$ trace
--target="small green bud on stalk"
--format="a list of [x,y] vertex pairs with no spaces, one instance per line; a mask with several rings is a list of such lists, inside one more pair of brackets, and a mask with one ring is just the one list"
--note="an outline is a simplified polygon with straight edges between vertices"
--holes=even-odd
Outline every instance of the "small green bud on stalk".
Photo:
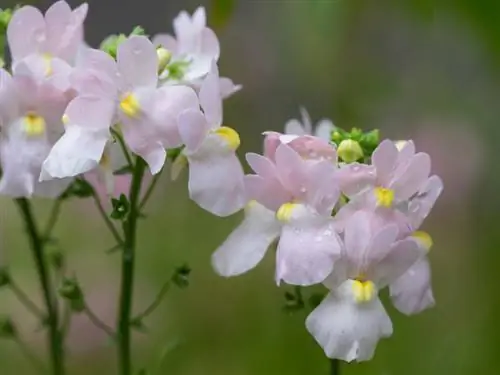
[[352,163],[364,157],[363,149],[357,140],[347,139],[341,142],[338,147],[337,151],[338,155],[344,162],[348,163]]

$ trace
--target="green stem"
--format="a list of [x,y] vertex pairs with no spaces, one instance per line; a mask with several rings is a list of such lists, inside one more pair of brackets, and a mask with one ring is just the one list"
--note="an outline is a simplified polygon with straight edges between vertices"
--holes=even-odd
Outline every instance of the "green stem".
[[11,290],[17,298],[26,308],[29,311],[34,315],[39,318],[44,318],[44,314],[41,310],[29,297],[13,280],[10,280],[9,285],[9,286]]
[[330,359],[330,375],[340,375],[340,361],[336,359]]
[[118,333],[118,354],[120,375],[131,375],[132,371],[131,346],[131,329],[130,325],[131,319],[133,295],[135,254],[137,222],[140,215],[139,204],[141,186],[146,166],[144,160],[139,157],[137,157],[133,173],[132,182],[129,194],[130,211],[126,220],[123,225],[125,239],[122,254],[122,280],[120,298],[119,314],[117,331]]
[[124,242],[119,233],[103,206],[99,197],[95,191],[94,190],[93,196],[94,202],[99,213],[103,219],[110,232],[119,245],[123,246]]
[[44,256],[44,242],[41,236],[34,218],[30,202],[24,198],[18,198],[16,202],[25,223],[26,229],[29,236],[32,251],[43,294],[44,303],[46,308],[47,314],[45,323],[48,327],[49,333],[48,337],[53,375],[64,375],[64,358],[62,336],[58,326],[58,312],[56,302],[50,283],[50,277]]
[[141,313],[134,318],[133,321],[139,321],[145,318],[155,311],[161,303],[163,299],[170,289],[171,285],[170,279],[167,283],[165,283],[161,289],[153,302]]
[[63,203],[62,199],[57,198],[52,208],[49,219],[48,220],[46,228],[43,235],[43,240],[47,242],[51,240],[52,233],[57,222],[61,211],[62,201]]
[[140,203],[139,208],[142,211],[151,197],[154,190],[160,178],[161,172],[161,170],[159,173],[154,176],[143,198]]

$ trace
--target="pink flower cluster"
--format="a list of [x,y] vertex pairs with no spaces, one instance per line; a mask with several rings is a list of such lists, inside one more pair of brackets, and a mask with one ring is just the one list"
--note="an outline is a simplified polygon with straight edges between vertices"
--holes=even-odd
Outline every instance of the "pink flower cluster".
[[[276,281],[301,286],[307,286],[322,283],[330,289],[328,296],[307,318],[306,326],[324,350],[327,356],[347,361],[371,359],[379,338],[392,335],[392,324],[378,297],[379,290],[388,286],[394,306],[405,314],[418,313],[434,304],[427,254],[432,244],[432,239],[427,233],[418,231],[442,191],[442,183],[439,177],[430,175],[431,162],[428,154],[415,152],[413,141],[401,142],[383,141],[373,153],[370,164],[338,162],[335,148],[326,139],[306,134],[302,127],[292,126],[299,135],[267,133],[264,144],[264,155],[247,154],[246,159],[255,173],[245,177],[246,190],[249,201],[245,209],[245,219],[213,255],[213,265],[220,275],[234,276],[245,272],[258,265],[273,242],[277,240],[276,259]],[[285,130],[292,128],[289,122]]]
[[116,47],[116,55],[89,47],[84,43],[83,25],[87,12],[86,3],[72,11],[66,2],[58,1],[43,15],[35,8],[26,5],[15,12],[7,30],[8,44],[13,61],[10,71],[0,69],[0,193],[17,197],[39,195],[56,197],[78,176],[91,171],[101,171],[109,182],[114,170],[132,153],[146,161],[152,174],[160,173],[167,161],[167,150],[177,149],[179,154],[172,165],[173,175],[188,164],[190,197],[201,207],[218,216],[230,215],[244,208],[245,219],[213,255],[213,264],[219,275],[230,276],[241,274],[256,266],[276,240],[276,281],[301,286],[324,284],[331,292],[307,318],[306,326],[330,358],[361,361],[371,359],[379,339],[392,335],[392,324],[378,297],[379,291],[388,286],[394,306],[405,314],[418,313],[434,304],[427,254],[432,244],[431,236],[418,230],[442,191],[442,183],[439,177],[431,175],[430,155],[416,152],[413,141],[399,142],[384,139],[372,153],[365,154],[356,140],[349,139],[337,148],[332,141],[337,132],[331,121],[323,119],[314,131],[309,114],[302,108],[302,122],[293,119],[286,124],[286,134],[265,132],[264,155],[248,153],[246,159],[254,173],[245,176],[236,154],[240,141],[237,131],[223,125],[223,100],[242,88],[229,79],[220,77],[217,64],[221,50],[217,37],[206,25],[205,11],[201,7],[191,16],[183,11],[174,21],[175,36],[159,35],[151,40],[141,35],[125,36]]

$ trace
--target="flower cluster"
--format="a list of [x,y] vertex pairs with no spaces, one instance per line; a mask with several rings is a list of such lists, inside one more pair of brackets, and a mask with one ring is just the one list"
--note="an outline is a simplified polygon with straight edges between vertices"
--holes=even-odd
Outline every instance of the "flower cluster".
[[405,314],[417,313],[433,305],[434,301],[430,283],[430,268],[427,254],[432,245],[431,236],[418,230],[443,189],[440,177],[430,175],[431,161],[426,153],[416,153],[413,141],[395,142],[384,139],[369,156],[370,144],[379,136],[372,132],[364,134],[356,129],[349,133],[336,129],[329,120],[322,120],[316,128],[315,136],[311,135],[311,121],[303,109],[303,125],[295,119],[286,124],[285,131],[293,134],[265,133],[264,155],[250,153],[246,155],[247,161],[255,173],[244,177],[248,201],[244,220],[213,255],[214,268],[223,276],[234,276],[248,271],[259,263],[272,243],[277,240],[276,259],[276,281],[299,286],[307,286],[322,283],[330,289],[329,295],[306,319],[306,327],[323,348],[328,357],[351,361],[362,361],[372,359],[378,339],[392,335],[392,323],[378,297],[379,291],[388,285],[394,306]]
[[[331,358],[362,361],[370,359],[380,338],[392,335],[392,324],[378,297],[380,290],[389,286],[393,304],[406,315],[416,313],[434,305],[427,254],[432,245],[431,236],[418,230],[442,191],[440,177],[430,175],[431,163],[428,154],[416,153],[413,141],[379,141],[378,131],[364,133],[358,129],[346,132],[324,118],[314,129],[308,113],[302,108],[302,121],[290,120],[285,127],[285,134],[271,131],[264,133],[264,155],[249,153],[245,158],[254,173],[245,176],[236,152],[241,142],[237,131],[223,125],[223,101],[242,88],[229,79],[220,77],[217,65],[220,53],[219,41],[213,31],[206,26],[205,9],[199,8],[192,16],[182,11],[174,21],[174,35],[158,35],[149,39],[139,27],[129,35],[111,36],[97,50],[85,45],[83,27],[88,9],[86,4],[72,10],[66,2],[58,1],[44,15],[32,6],[21,7],[13,13],[7,28],[7,40],[12,60],[10,70],[0,69],[0,194],[21,197],[41,196],[58,197],[80,176],[96,170],[112,192],[113,175],[120,166],[134,170],[134,160],[144,161],[153,175],[159,173],[170,158],[173,178],[185,165],[189,169],[189,195],[199,206],[218,216],[227,216],[244,209],[245,219],[212,256],[214,268],[224,277],[242,274],[258,264],[272,244],[277,242],[275,282],[301,286],[324,284],[330,293],[306,320],[307,328]],[[115,204],[128,204],[115,199]]]
[[[60,1],[50,7],[44,16],[35,7],[25,6],[14,12],[7,29],[8,46],[12,57],[11,73],[0,69],[0,147],[2,174],[0,193],[17,197],[45,196],[56,197],[64,191],[76,176],[98,169],[108,182],[112,179],[113,166],[119,165],[131,151],[147,163],[152,174],[159,173],[166,161],[168,149],[182,148],[179,159],[189,162],[189,188],[191,196],[199,205],[217,215],[229,215],[239,210],[244,204],[243,171],[235,153],[240,143],[239,136],[233,129],[223,126],[222,101],[241,88],[228,79],[219,77],[217,63],[220,52],[219,42],[213,31],[206,27],[205,9],[200,8],[191,16],[183,11],[174,21],[175,36],[159,35],[150,40],[137,28],[132,35],[115,38],[113,43],[103,43],[103,51],[85,46],[83,35],[83,25],[88,9],[86,4],[72,10],[66,2]],[[121,145],[126,155],[112,151]]]

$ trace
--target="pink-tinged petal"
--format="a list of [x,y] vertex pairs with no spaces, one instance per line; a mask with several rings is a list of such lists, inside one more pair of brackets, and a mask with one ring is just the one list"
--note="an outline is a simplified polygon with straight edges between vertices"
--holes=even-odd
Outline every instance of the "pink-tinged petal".
[[65,1],[58,1],[51,6],[47,11],[45,15],[46,25],[47,30],[48,48],[51,53],[68,61],[72,62],[76,56],[79,46],[83,41],[83,23],[86,17],[88,10],[88,5],[84,3],[79,7],[73,11]]
[[404,144],[400,150],[398,156],[397,164],[400,165],[404,165],[410,161],[411,159],[415,154],[415,146],[414,141],[410,140],[405,142],[404,143]]
[[[321,217],[312,211],[304,210],[300,217],[294,218],[289,223],[285,223],[282,229],[276,256],[276,279],[278,283],[282,280],[288,284],[308,286],[323,282],[333,271],[335,261],[341,257],[341,241],[334,229],[332,220],[327,217]],[[300,207],[293,210],[301,210]]]
[[179,115],[178,122],[179,124],[178,129],[180,136],[180,138],[185,145],[188,152],[194,152],[200,147],[206,136],[209,129],[205,116],[198,110],[191,109],[183,112]]
[[[144,110],[155,124],[158,132],[157,136],[165,148],[172,148],[181,146],[182,142],[180,133],[181,121],[180,115],[185,112],[196,114],[194,120],[190,120],[193,115],[186,115],[189,117],[182,122],[190,121],[201,121],[199,116],[203,117],[203,122],[201,123],[188,126],[182,125],[183,130],[188,131],[187,137],[194,129],[197,133],[199,138],[197,142],[200,143],[207,131],[199,131],[206,128],[206,121],[199,110],[199,105],[198,98],[195,92],[192,88],[185,86],[166,86],[156,90],[152,108],[145,107]],[[193,146],[191,138],[185,140],[186,146],[190,149],[197,146]]]
[[219,41],[214,31],[210,29],[205,27],[201,33],[201,54],[208,57],[217,62],[220,56],[220,46]]
[[431,271],[429,262],[427,257],[423,257],[412,266],[400,277],[390,285],[390,293],[392,301],[395,307],[404,314],[411,315],[419,313],[434,306],[435,302],[431,286]]
[[443,184],[441,179],[437,176],[433,174],[427,181],[420,190],[417,196],[410,201],[408,208],[408,215],[412,225],[412,230],[417,230],[425,219],[429,214],[435,203],[443,190]]
[[251,202],[245,209],[245,217],[243,221],[229,236],[224,242],[215,252],[212,256],[212,264],[217,273],[223,276],[227,277],[239,275],[248,271],[253,268],[261,261],[272,242],[279,236],[281,225],[276,219],[274,212],[255,202]]
[[230,97],[234,94],[240,91],[243,87],[241,84],[235,84],[230,78],[224,77],[220,77],[219,80],[220,94],[222,99],[226,99]]
[[0,69],[0,128],[5,126],[9,123],[14,120],[18,112],[17,93],[16,93],[14,81],[9,73],[5,69]]
[[49,180],[55,178],[60,178],[77,176],[92,170],[98,166],[103,154],[106,143],[110,140],[111,136],[108,129],[85,128],[80,126],[69,125],[66,129],[65,133],[55,144],[43,164],[40,177],[40,181]]
[[310,116],[308,112],[305,107],[300,107],[300,111],[302,119],[302,123],[304,127],[306,134],[311,135],[312,135],[312,121]]
[[197,30],[199,30],[203,29],[206,25],[206,12],[205,7],[201,6],[196,9],[197,10],[193,13],[191,21],[192,19],[193,28]]
[[307,170],[307,180],[305,201],[311,206],[313,207],[321,214],[330,216],[332,211],[338,200],[340,195],[336,179],[336,166],[329,161],[323,161],[319,162],[316,162],[310,165]]
[[63,92],[69,91],[71,87],[70,80],[70,76],[73,69],[66,61],[58,58],[48,58],[38,54],[32,54],[13,66],[14,75],[17,76],[23,75],[32,77],[39,81],[51,84]]
[[385,186],[389,183],[391,176],[395,168],[398,155],[398,151],[396,147],[392,141],[388,140],[383,140],[385,141],[381,142],[374,152],[372,156],[372,165],[375,167],[377,175],[377,183]]
[[292,148],[284,144],[282,144],[277,148],[275,156],[279,179],[285,188],[291,192],[297,198],[304,196],[307,192],[306,183],[307,185],[307,177],[304,170],[303,159]]
[[395,197],[399,200],[404,200],[408,199],[420,189],[429,176],[431,167],[431,161],[429,155],[424,153],[419,153],[414,156],[408,164],[404,171],[402,171],[400,175],[396,176],[395,179],[390,186],[395,192]]
[[158,47],[162,47],[168,50],[174,54],[177,52],[177,48],[178,48],[176,39],[172,36],[168,34],[157,34],[157,35],[153,37],[152,41],[155,46]]
[[243,170],[237,156],[233,153],[225,154],[207,154],[204,158],[189,157],[189,190],[191,199],[195,201],[200,207],[218,216],[228,216],[240,210],[246,202],[244,182],[243,181]]
[[222,102],[219,84],[219,78],[218,69],[216,63],[212,62],[211,70],[203,82],[199,93],[200,103],[209,124],[211,128],[218,128],[222,123],[223,113],[222,106]]
[[374,186],[376,178],[374,166],[362,164],[353,163],[342,166],[336,173],[336,178],[341,190],[346,196],[351,197],[359,193],[370,186]]
[[276,167],[272,161],[265,157],[255,153],[246,153],[246,160],[249,165],[255,173],[266,179],[269,178],[276,178]]
[[385,258],[391,250],[392,246],[395,242],[397,238],[399,233],[399,229],[397,224],[389,224],[376,231],[373,231],[374,234],[370,240],[367,250],[364,256],[363,263],[363,269],[368,269],[372,264],[377,262]]
[[275,179],[265,179],[257,175],[246,175],[244,178],[245,188],[247,199],[251,200],[255,200],[270,210],[277,211],[282,204],[291,201],[292,197],[290,194],[284,191],[280,183]]
[[418,241],[412,238],[408,238],[397,242],[392,246],[387,256],[377,263],[372,265],[370,272],[371,280],[373,280],[380,289],[390,284],[399,278],[425,254],[425,249],[419,245]]
[[129,90],[139,87],[156,87],[158,80],[158,59],[155,47],[149,39],[143,36],[131,36],[118,47],[117,58],[118,69]]
[[285,129],[284,127],[285,134],[298,135],[303,135],[307,134],[306,131],[301,123],[296,119],[290,119],[285,125]]
[[[320,138],[308,135],[298,136],[299,137],[291,136],[284,136],[280,137],[281,143],[286,143],[304,159],[309,160],[328,160],[335,164],[337,157],[336,149],[328,142]],[[290,137],[288,140],[283,139]]]
[[78,96],[70,102],[65,112],[65,121],[69,124],[78,126],[86,129],[107,130],[111,127],[114,114],[115,106],[113,101],[104,98],[91,96]]
[[118,72],[117,65],[115,61],[110,55],[105,52],[101,50],[90,48],[83,48],[80,53],[78,57],[76,65],[77,69],[84,69],[97,71],[107,76],[113,82],[117,82]]
[[366,254],[369,249],[369,245],[372,234],[371,225],[371,215],[363,211],[356,211],[346,222],[344,233],[344,240],[346,257],[352,265],[355,270],[361,271],[364,265]]
[[33,53],[43,52],[47,37],[45,27],[45,21],[43,16],[37,8],[30,6],[25,6],[15,11],[7,29],[7,38],[9,47],[14,61],[19,60]]
[[280,136],[281,138],[281,133],[279,133],[271,131],[267,131],[263,133],[264,137],[265,135],[263,148],[264,150],[263,155],[272,161],[276,160],[275,159],[276,150],[281,143]]
[[334,128],[334,125],[332,121],[327,119],[321,119],[316,125],[316,126],[314,134],[317,138],[318,137],[327,141],[331,141],[331,134]]
[[382,338],[391,336],[393,331],[391,321],[378,297],[362,305],[354,303],[352,299],[353,281],[349,279],[338,288],[332,291],[312,313],[306,318],[306,326],[308,330],[323,349],[327,357],[339,359],[348,362],[354,361],[358,362],[370,360],[374,354],[377,343]]

